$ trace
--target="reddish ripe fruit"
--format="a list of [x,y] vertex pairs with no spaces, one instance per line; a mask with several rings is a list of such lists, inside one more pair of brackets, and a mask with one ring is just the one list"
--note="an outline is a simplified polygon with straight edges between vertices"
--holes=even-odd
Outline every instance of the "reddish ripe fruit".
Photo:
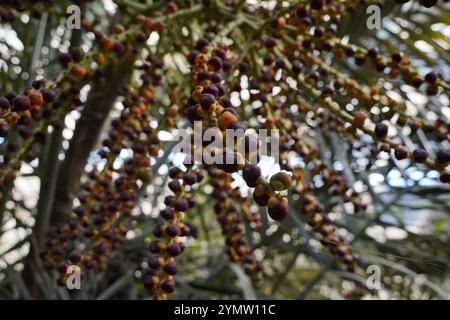
[[358,127],[362,127],[367,119],[368,119],[368,117],[366,113],[362,111],[356,111],[354,117],[353,124]]
[[223,130],[227,129],[230,124],[238,120],[236,116],[232,113],[228,111],[226,111],[220,116],[219,121],[219,127]]
[[76,78],[77,76],[78,80],[83,80],[86,76],[88,72],[88,71],[85,67],[79,66],[77,66],[73,68],[73,71],[72,71]]

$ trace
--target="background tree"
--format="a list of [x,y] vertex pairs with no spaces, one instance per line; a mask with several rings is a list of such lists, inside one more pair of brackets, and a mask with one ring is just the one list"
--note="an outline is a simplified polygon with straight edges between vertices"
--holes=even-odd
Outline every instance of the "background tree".
[[[3,1],[0,7],[0,293],[2,299],[33,298],[57,299],[218,298],[300,299],[311,298],[381,298],[448,299],[449,229],[449,137],[448,63],[449,35],[447,1],[321,1],[184,1],[43,1]],[[200,120],[206,130],[223,136],[225,129],[280,130],[280,161],[254,153],[234,151],[234,158],[246,158],[246,164],[206,165],[187,163],[191,156],[174,152],[176,133],[191,126]],[[366,29],[366,6],[374,4],[382,8],[382,29]],[[82,290],[67,290],[68,265],[82,267]],[[66,7],[73,4],[81,7],[82,30],[68,29]],[[381,290],[371,290],[366,286],[367,268],[373,264],[381,269]],[[248,149],[258,143],[249,134],[238,141]],[[258,165],[249,162],[258,157]]]

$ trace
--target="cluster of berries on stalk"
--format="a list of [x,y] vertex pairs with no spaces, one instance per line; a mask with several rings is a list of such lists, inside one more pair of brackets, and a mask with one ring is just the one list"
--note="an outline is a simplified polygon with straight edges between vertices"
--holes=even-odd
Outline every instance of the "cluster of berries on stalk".
[[[153,175],[150,167],[151,157],[157,157],[159,149],[159,140],[156,135],[157,130],[150,125],[152,118],[149,112],[149,99],[142,100],[142,92],[133,93],[131,89],[124,88],[123,94],[126,98],[123,102],[124,107],[119,117],[111,122],[111,129],[107,137],[103,142],[98,154],[104,161],[103,167],[95,168],[87,174],[87,180],[81,186],[82,191],[78,198],[79,205],[74,208],[73,215],[49,234],[45,250],[41,252],[41,257],[48,269],[57,268],[60,274],[60,282],[63,286],[67,275],[65,271],[69,263],[81,265],[87,269],[105,269],[111,252],[118,249],[125,240],[130,227],[133,216],[133,209],[137,204],[140,187],[151,182]],[[131,158],[120,160],[120,154],[123,149],[131,149],[133,153]],[[83,247],[76,246],[75,239],[82,239]],[[124,163],[118,166],[120,162]]]
[[[81,265],[85,270],[94,269],[103,270],[107,268],[109,256],[120,248],[133,224],[133,211],[139,200],[139,195],[143,188],[152,181],[151,158],[156,158],[160,150],[158,134],[159,128],[152,126],[152,105],[157,104],[151,88],[160,84],[161,78],[159,71],[163,66],[156,60],[149,56],[147,62],[137,69],[143,85],[139,87],[127,85],[120,90],[119,95],[123,97],[122,104],[123,108],[119,116],[111,121],[111,128],[107,137],[103,141],[98,155],[102,160],[102,164],[88,172],[84,181],[71,216],[50,231],[40,256],[48,270],[56,269],[59,274],[58,283],[65,286],[67,275],[66,270],[70,264]],[[95,32],[96,39],[100,40],[100,51],[90,56],[100,68],[90,73],[95,83],[106,81],[103,67],[132,62],[138,51],[134,44],[142,45],[146,41],[149,32],[158,27],[158,23],[139,16],[137,20],[138,24],[131,30],[126,31],[121,25],[114,25],[115,37],[108,37],[102,33]],[[83,61],[84,53],[76,47],[68,54],[60,55],[60,63],[71,72],[78,74],[86,74],[77,63]],[[124,159],[121,153],[127,149],[132,150],[132,156]],[[167,114],[169,120],[173,121],[173,114]]]
[[171,180],[168,185],[173,194],[166,196],[164,201],[165,207],[159,214],[163,221],[157,224],[153,230],[153,234],[157,239],[151,241],[149,248],[150,254],[147,260],[148,268],[143,276],[143,283],[146,288],[152,291],[155,299],[166,299],[168,294],[173,293],[175,289],[175,283],[174,276],[178,271],[178,262],[175,258],[181,254],[185,249],[185,245],[182,240],[183,237],[195,236],[196,232],[195,226],[188,224],[184,222],[184,216],[186,211],[192,209],[196,204],[196,200],[194,196],[190,194],[188,190],[194,185],[203,181],[203,173],[198,169],[194,169],[188,164],[185,172],[179,168],[174,166],[169,169],[169,176]]
[[[95,23],[83,23],[84,31],[92,32],[98,45],[87,54],[81,47],[74,47],[58,58],[63,71],[57,81],[37,80],[23,93],[10,92],[0,97],[0,137],[5,146],[0,165],[0,211],[8,199],[22,161],[31,162],[36,159],[39,146],[47,142],[50,128],[62,128],[65,115],[83,105],[79,93],[86,84],[102,85],[108,82],[106,70],[122,65],[132,65],[132,71],[139,74],[120,90],[122,108],[119,115],[110,121],[110,128],[96,155],[101,161],[84,176],[70,216],[50,230],[40,256],[47,270],[56,270],[59,285],[66,286],[68,265],[75,264],[83,267],[83,272],[90,269],[105,270],[112,255],[118,252],[136,223],[135,210],[146,185],[153,181],[152,161],[160,155],[161,142],[157,133],[176,127],[179,118],[184,117],[192,123],[201,122],[204,133],[212,133],[216,140],[202,143],[200,151],[191,139],[193,154],[188,154],[183,166],[168,167],[170,194],[164,194],[164,204],[142,259],[140,280],[155,299],[166,299],[176,288],[175,280],[188,237],[197,237],[197,228],[187,220],[186,215],[197,214],[195,190],[206,181],[212,188],[213,208],[224,238],[226,253],[231,261],[242,265],[256,287],[263,279],[262,261],[248,240],[244,222],[257,229],[263,225],[260,214],[253,208],[262,208],[272,220],[282,223],[299,214],[320,238],[322,245],[352,272],[357,268],[357,258],[331,218],[337,203],[351,204],[355,215],[367,209],[367,205],[343,170],[335,169],[334,160],[345,166],[346,156],[338,153],[371,151],[373,157],[382,152],[389,153],[397,161],[408,161],[439,172],[441,182],[450,184],[450,150],[445,149],[445,142],[450,141],[450,123],[439,113],[431,120],[409,113],[406,101],[393,99],[384,83],[395,80],[431,97],[449,89],[442,75],[432,70],[422,75],[404,52],[350,44],[338,36],[338,28],[343,16],[352,12],[362,1],[309,0],[287,7],[279,0],[272,12],[241,1],[225,1],[223,7],[214,1],[170,1],[153,18],[138,15],[130,26],[114,24],[111,35],[96,30]],[[185,57],[190,65],[190,86],[169,83],[164,66],[165,54],[149,48],[147,41],[152,31],[162,35],[169,29],[163,20],[199,7],[218,12],[228,19],[233,9],[239,9],[239,18],[225,25],[215,24],[205,29],[207,36],[193,43],[187,27],[178,45],[192,49]],[[265,129],[270,133],[280,130],[279,172],[266,177],[259,165],[262,156],[260,141],[248,131],[248,127]],[[35,18],[52,5],[52,1],[6,1],[0,5],[0,20],[12,22],[18,13],[28,9]],[[369,85],[357,81],[334,67],[336,61],[355,69],[366,67],[375,72],[382,81]],[[322,146],[335,138],[345,138],[347,150],[335,150],[331,159]],[[196,164],[194,154],[199,151],[222,156],[222,162]],[[172,88],[167,94],[171,106],[158,102],[152,91],[163,84]],[[236,42],[228,46],[219,41],[243,23],[240,37],[230,37]],[[231,186],[240,174],[250,191],[248,197],[241,193],[241,188]],[[238,94],[243,105],[238,109],[232,102],[232,94]],[[418,0],[428,9],[439,3],[435,0]],[[142,59],[143,47],[159,53]],[[407,142],[392,133],[396,130],[408,133]],[[226,141],[233,132],[233,146],[216,147]],[[325,205],[318,193],[329,197]],[[423,143],[424,137],[432,140],[432,144]],[[182,89],[189,92],[189,97],[181,95]],[[124,158],[122,150],[131,151]],[[247,43],[238,49],[241,40]],[[401,5],[410,1],[395,1]]]
[[[189,53],[188,60],[193,65],[192,78],[193,91],[185,112],[190,121],[202,121],[203,127],[207,130],[216,130],[219,136],[224,137],[220,140],[226,140],[227,130],[241,130],[244,134],[247,126],[238,120],[238,114],[228,98],[224,97],[225,91],[221,82],[220,71],[229,72],[231,63],[227,62],[227,52],[225,48],[216,49],[212,57],[208,59],[209,43],[204,37],[197,42],[196,50]],[[248,187],[253,188],[253,197],[256,203],[263,207],[268,206],[268,213],[272,219],[279,221],[285,219],[289,212],[287,198],[279,192],[290,188],[290,179],[288,173],[281,173],[271,178],[270,183],[264,178],[257,164],[260,158],[259,141],[255,136],[242,134],[237,143],[227,150],[215,150],[215,152],[223,154],[223,164],[217,164],[217,168],[229,173],[234,173],[242,170],[242,176]],[[241,148],[237,148],[239,144],[243,144]],[[233,161],[225,161],[231,159]]]
[[253,253],[252,249],[247,243],[244,230],[242,213],[240,211],[246,207],[236,207],[240,202],[241,196],[239,188],[231,188],[232,179],[231,175],[217,168],[209,167],[207,169],[214,190],[212,196],[216,201],[214,207],[215,212],[225,238],[226,252],[231,261],[242,263],[246,274],[250,276],[255,287],[258,287],[262,279],[262,266],[260,262]]

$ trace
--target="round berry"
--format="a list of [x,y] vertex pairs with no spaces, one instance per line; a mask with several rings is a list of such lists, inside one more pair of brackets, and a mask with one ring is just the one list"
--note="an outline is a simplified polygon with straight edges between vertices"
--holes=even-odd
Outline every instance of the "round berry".
[[408,149],[405,147],[402,146],[395,148],[394,153],[396,159],[398,160],[402,160],[407,158],[409,153]]
[[421,163],[425,162],[426,161],[428,157],[428,153],[423,149],[417,149],[413,151],[413,157],[416,162]]
[[59,63],[60,63],[62,67],[67,68],[69,64],[70,63],[72,62],[72,58],[70,54],[64,53],[58,57]]
[[76,263],[80,261],[81,261],[82,256],[80,251],[75,251],[70,254],[69,259],[71,262]]
[[163,267],[164,272],[170,275],[175,275],[178,271],[178,263],[174,260],[167,262]]
[[236,121],[237,121],[237,117],[232,113],[228,111],[225,111],[219,118],[218,123],[219,121],[219,127],[223,130],[227,129],[230,124]]
[[162,242],[158,240],[154,240],[150,243],[149,248],[150,252],[151,252],[155,254],[161,253],[162,249]]
[[176,180],[172,180],[168,185],[171,191],[175,193],[177,193],[181,191],[181,186],[177,178]]
[[436,5],[437,4],[437,0],[420,0],[421,5],[422,5],[427,8],[430,8]]
[[45,101],[48,102],[53,102],[55,98],[55,91],[52,89],[43,89],[41,92],[43,96]]
[[167,293],[173,293],[175,290],[175,281],[172,279],[171,279],[164,281],[161,285],[161,289]]
[[363,126],[365,122],[368,118],[367,114],[365,112],[361,111],[357,111],[354,116],[353,123],[355,126],[359,127]]
[[170,224],[166,227],[165,231],[168,236],[173,237],[178,237],[176,236],[180,235],[180,229],[178,225],[176,224]]
[[0,97],[0,113],[3,110],[5,110],[9,108],[10,106],[10,101],[6,98],[4,97]]
[[287,217],[289,213],[289,207],[284,202],[280,201],[273,207],[268,209],[268,213],[271,218],[276,221],[280,221]]
[[372,59],[375,59],[377,57],[378,53],[378,49],[376,48],[372,48],[367,51],[367,56]]
[[177,256],[182,253],[182,249],[180,245],[181,244],[176,243],[172,243],[168,245],[166,249],[167,254],[173,257]]
[[180,177],[180,175],[182,172],[182,170],[177,167],[171,167],[169,170],[169,176],[171,179],[175,179]]
[[375,127],[375,129],[374,134],[375,132],[376,137],[381,138],[385,138],[387,136],[388,132],[388,126],[386,124],[382,123],[377,123]]
[[292,70],[295,74],[299,74],[303,71],[304,67],[302,63],[298,61],[295,61],[292,65]]
[[175,202],[174,206],[176,210],[180,211],[184,211],[188,210],[189,206],[189,204],[187,200],[185,199],[177,199]]
[[311,9],[316,10],[321,10],[323,6],[323,1],[321,0],[312,0],[310,1]]
[[273,190],[276,191],[281,191],[287,189],[291,186],[291,179],[290,175],[285,172],[279,172],[275,174],[270,178],[270,184]]
[[439,150],[436,154],[436,162],[441,165],[445,165],[449,163],[450,161],[450,150]]
[[261,170],[258,165],[252,164],[248,164],[244,166],[243,171],[243,178],[247,184],[248,186],[252,188],[256,186],[256,183],[258,179],[261,175]]
[[155,254],[154,254],[149,257],[148,264],[150,268],[156,270],[160,268],[163,265],[164,261],[159,255]]
[[0,137],[5,137],[9,135],[7,134],[9,134],[11,130],[9,125],[5,123],[0,123]]
[[147,276],[149,277],[145,277],[143,281],[143,285],[146,287],[144,288],[151,289],[155,286],[155,282],[151,276]]
[[200,82],[205,80],[209,80],[211,76],[210,77],[210,73],[204,70],[202,70],[198,72],[197,77],[197,81]]
[[432,71],[432,72],[427,73],[425,76],[425,81],[430,84],[434,84],[435,83],[437,79],[437,75],[436,73]]
[[164,219],[169,221],[173,219],[175,215],[173,209],[169,207],[166,207],[165,209],[161,211],[161,215]]
[[205,110],[209,110],[211,106],[212,106],[215,101],[215,99],[214,95],[207,93],[203,94],[202,94],[200,98],[200,103],[201,107]]
[[193,172],[188,172],[183,176],[183,180],[184,184],[188,185],[192,185],[196,183],[197,181],[197,174]]
[[263,207],[268,205],[269,196],[265,194],[259,195],[257,195],[254,191],[253,196],[254,201],[258,204],[258,205]]
[[216,56],[213,56],[208,62],[214,69],[216,71],[220,71],[218,70],[222,69],[223,65],[222,59]]
[[219,97],[219,89],[214,85],[209,85],[205,87],[204,87],[202,91],[202,95],[205,94],[210,94],[217,98]]
[[441,172],[440,177],[440,181],[443,183],[450,183],[450,172],[448,171],[443,171],[445,172]]
[[13,101],[13,104],[16,110],[21,111],[25,111],[31,109],[31,104],[30,100],[27,96],[19,95],[15,97]]
[[400,63],[403,58],[403,56],[401,52],[397,52],[393,53],[391,57],[392,57],[392,60],[396,63]]

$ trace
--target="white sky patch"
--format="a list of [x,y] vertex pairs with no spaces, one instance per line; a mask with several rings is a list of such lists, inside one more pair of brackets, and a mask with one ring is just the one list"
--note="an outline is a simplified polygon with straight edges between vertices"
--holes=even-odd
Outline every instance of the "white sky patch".
[[173,133],[163,130],[162,130],[158,132],[158,137],[160,140],[161,141],[173,141],[179,135],[175,132]]
[[241,91],[240,95],[242,100],[247,101],[250,99],[250,94],[249,90],[245,89]]
[[378,185],[384,182],[384,178],[385,179],[383,175],[378,173],[373,173],[369,175],[369,183],[372,185]]
[[230,100],[233,106],[236,107],[240,106],[241,104],[241,102],[239,98],[239,93],[237,92],[232,92],[231,95]]
[[102,3],[106,11],[111,15],[115,14],[115,13],[117,10],[117,6],[113,1],[109,0],[102,0]]
[[22,199],[27,207],[33,207],[37,204],[38,196],[39,196],[40,180],[39,178],[34,176],[32,177],[22,177],[18,176],[14,183],[15,187],[13,192]]
[[406,93],[406,94],[410,100],[410,104],[412,100],[413,101],[415,105],[425,105],[428,101],[427,97],[420,93],[416,91],[410,91]]
[[443,23],[436,23],[431,26],[431,29],[434,31],[442,33],[442,34],[448,38],[450,38],[450,25]]
[[423,52],[427,53],[431,53],[435,51],[434,50],[432,46],[426,42],[422,40],[417,40],[419,41],[415,41],[414,46]]
[[378,225],[373,226],[369,227],[366,230],[366,234],[370,237],[374,239],[376,241],[380,243],[382,243],[386,242],[386,238],[384,232],[384,228]]
[[[390,89],[387,93],[387,96],[397,101],[401,101],[403,100],[401,96],[396,92],[391,90]],[[403,90],[403,87],[402,88]]]
[[159,41],[160,37],[158,33],[154,31],[150,34],[150,35],[147,41],[147,45],[152,46],[156,46]]
[[4,41],[10,46],[13,48],[18,51],[23,51],[24,47],[23,43],[22,43],[18,37],[16,32],[9,26],[1,26],[0,29],[0,40]]

